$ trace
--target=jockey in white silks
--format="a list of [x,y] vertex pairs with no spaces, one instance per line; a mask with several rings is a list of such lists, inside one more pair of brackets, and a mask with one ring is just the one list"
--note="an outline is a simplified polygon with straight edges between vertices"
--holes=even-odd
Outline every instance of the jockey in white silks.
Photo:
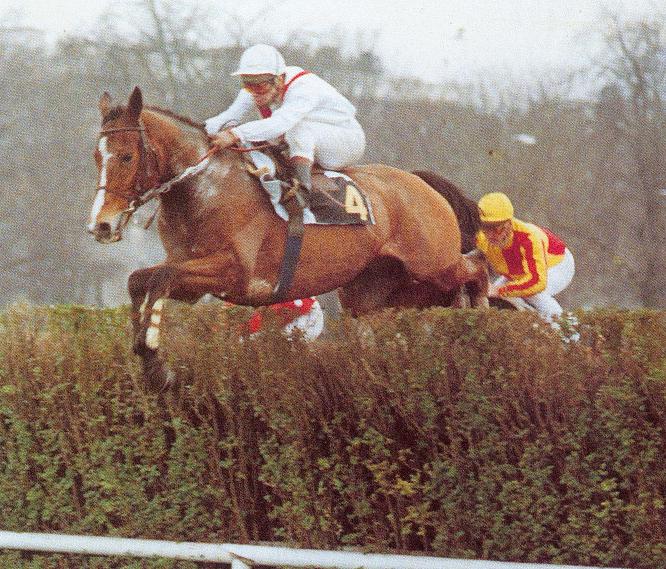
[[[365,134],[355,117],[356,110],[353,104],[328,83],[313,73],[296,66],[286,66],[282,55],[272,46],[259,44],[249,48],[242,54],[238,68],[232,75],[239,76],[243,87],[232,104],[224,112],[205,121],[205,127],[214,145],[224,148],[237,143],[253,143],[261,141],[278,142],[284,140],[289,148],[289,157],[301,185],[307,190],[306,201],[312,200],[311,168],[315,162],[326,169],[340,169],[358,162],[365,150]],[[239,124],[252,110],[258,110],[262,118]]]

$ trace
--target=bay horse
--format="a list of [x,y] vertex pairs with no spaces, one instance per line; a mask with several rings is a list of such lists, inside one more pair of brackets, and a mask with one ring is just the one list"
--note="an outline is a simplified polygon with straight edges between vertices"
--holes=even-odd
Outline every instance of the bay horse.
[[[104,93],[100,99],[101,129],[94,154],[100,178],[87,229],[100,244],[118,241],[133,211],[150,190],[174,179],[208,155],[211,161],[202,172],[175,184],[170,191],[159,194],[158,231],[167,255],[164,263],[132,272],[127,282],[132,305],[133,349],[143,358],[145,372],[160,374],[163,369],[158,352],[161,314],[164,298],[195,302],[208,292],[235,304],[257,306],[270,304],[286,243],[287,223],[277,216],[257,178],[249,173],[239,149],[227,149],[212,153],[203,125],[158,107],[144,106],[141,90],[136,86],[126,105],[113,106],[110,94]],[[487,272],[484,264],[461,254],[461,236],[456,217],[448,202],[418,176],[386,165],[374,164],[351,167],[343,170],[369,197],[376,224],[361,226],[305,225],[300,258],[286,300],[314,296],[340,287],[344,308],[357,316],[383,307],[396,289],[407,281],[423,282],[443,292],[460,289],[464,283],[474,283],[473,306],[487,306]]]

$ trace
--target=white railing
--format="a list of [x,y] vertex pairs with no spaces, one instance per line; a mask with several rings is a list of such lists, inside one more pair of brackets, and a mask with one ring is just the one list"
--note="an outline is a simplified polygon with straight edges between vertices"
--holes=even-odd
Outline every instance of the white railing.
[[269,546],[183,542],[75,535],[0,531],[0,549],[16,549],[40,552],[149,558],[166,558],[182,560],[231,564],[231,569],[251,569],[256,566],[277,565],[293,567],[317,567],[329,569],[586,569],[582,567],[571,566],[456,559],[410,555],[371,554],[341,551],[328,551]]

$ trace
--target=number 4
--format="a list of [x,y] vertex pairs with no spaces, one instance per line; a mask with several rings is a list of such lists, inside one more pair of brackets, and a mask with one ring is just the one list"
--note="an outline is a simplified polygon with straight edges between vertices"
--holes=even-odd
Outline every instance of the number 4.
[[352,214],[358,214],[361,220],[366,221],[368,220],[368,211],[366,207],[362,196],[355,186],[348,184],[345,189],[345,212]]

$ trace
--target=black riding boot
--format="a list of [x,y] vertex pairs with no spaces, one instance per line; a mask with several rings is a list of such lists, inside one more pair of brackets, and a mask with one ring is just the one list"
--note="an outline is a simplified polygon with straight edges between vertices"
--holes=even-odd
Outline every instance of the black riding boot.
[[296,178],[298,182],[299,188],[297,192],[297,198],[303,208],[309,207],[311,206],[312,186],[312,163],[295,162],[294,170]]

